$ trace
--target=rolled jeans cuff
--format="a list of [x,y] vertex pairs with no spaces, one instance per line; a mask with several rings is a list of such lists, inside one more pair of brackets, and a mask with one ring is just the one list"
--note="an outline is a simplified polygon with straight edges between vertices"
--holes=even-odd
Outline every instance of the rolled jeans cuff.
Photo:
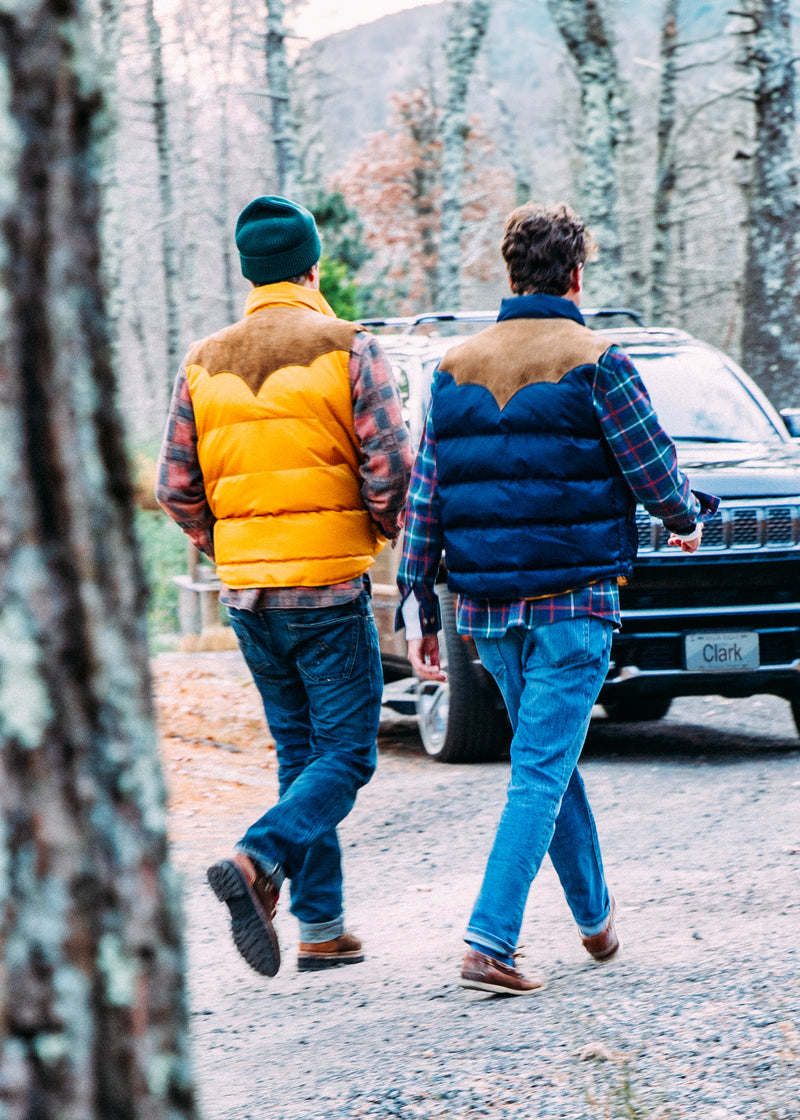
[[604,918],[600,921],[592,925],[578,925],[579,931],[582,937],[589,937],[594,936],[602,931],[608,923],[611,912],[611,907],[609,906]]
[[240,851],[250,857],[271,880],[276,889],[280,890],[286,875],[280,865],[273,860],[267,859],[263,855],[248,847],[242,844],[237,844],[234,846],[236,851]]
[[516,946],[510,946],[502,944],[497,938],[483,931],[468,926],[463,939],[468,945],[475,942],[493,951],[503,957],[513,957],[516,950]]
[[316,944],[336,939],[342,935],[345,931],[344,914],[328,922],[314,923],[299,920],[300,941],[304,943]]

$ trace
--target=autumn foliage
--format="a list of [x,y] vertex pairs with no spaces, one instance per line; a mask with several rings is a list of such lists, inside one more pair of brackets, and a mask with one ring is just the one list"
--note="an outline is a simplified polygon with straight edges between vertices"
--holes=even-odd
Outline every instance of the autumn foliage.
[[[357,276],[373,309],[390,314],[412,314],[438,307],[437,277],[441,219],[442,179],[441,110],[427,88],[393,96],[393,113],[390,128],[370,135],[363,149],[338,174],[333,185],[358,213],[371,256]],[[498,246],[505,216],[515,203],[510,175],[476,119],[472,119],[467,139],[461,256],[463,278],[479,282],[502,281],[503,271]]]

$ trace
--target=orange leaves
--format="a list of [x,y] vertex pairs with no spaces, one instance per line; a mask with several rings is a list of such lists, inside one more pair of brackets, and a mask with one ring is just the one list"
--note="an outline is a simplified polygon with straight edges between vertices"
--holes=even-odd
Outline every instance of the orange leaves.
[[[333,184],[358,213],[372,257],[359,274],[359,284],[372,293],[374,303],[398,315],[436,308],[442,192],[441,110],[428,89],[420,88],[393,97],[393,118],[389,129],[371,135],[361,151],[348,162]],[[462,265],[465,273],[484,280],[504,275],[498,247],[504,218],[514,204],[510,174],[489,137],[481,131],[479,120],[472,118],[467,143],[463,216]]]

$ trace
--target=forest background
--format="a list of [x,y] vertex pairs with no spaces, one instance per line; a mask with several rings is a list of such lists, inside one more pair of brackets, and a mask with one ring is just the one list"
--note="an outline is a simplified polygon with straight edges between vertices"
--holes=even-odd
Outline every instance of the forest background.
[[[498,246],[505,215],[519,200],[571,201],[599,236],[600,254],[588,270],[585,302],[633,306],[651,323],[682,327],[740,358],[780,407],[799,403],[797,321],[779,325],[787,360],[776,370],[747,344],[745,293],[756,255],[767,257],[770,246],[752,246],[754,194],[764,200],[763,174],[784,197],[769,202],[795,290],[798,207],[791,4],[744,4],[732,15],[730,0],[610,0],[594,5],[525,0],[466,5],[482,23],[472,57],[454,57],[451,4],[420,6],[310,43],[292,35],[292,19],[307,4],[132,0],[104,42],[117,96],[118,124],[110,166],[106,239],[116,301],[122,407],[137,444],[159,438],[176,367],[189,343],[240,317],[245,293],[231,234],[239,211],[256,194],[289,193],[314,210],[323,233],[323,290],[341,315],[352,317],[495,308],[506,291]],[[442,217],[451,183],[443,169],[456,65],[466,72],[465,151],[458,222],[456,306],[444,301],[454,290],[442,281]],[[774,159],[785,181],[775,183],[758,131],[767,69],[784,84],[772,95],[783,132]],[[758,322],[775,314],[764,284],[748,302]],[[781,38],[749,11],[777,9]],[[572,16],[587,7],[596,13],[594,26]]]
[[[294,23],[314,26],[310,0],[269,0],[262,6],[238,0],[128,0],[120,6],[100,3],[96,23],[108,97],[116,118],[107,153],[104,242],[122,408],[139,472],[141,504],[151,503],[154,462],[175,374],[188,344],[240,318],[247,287],[240,274],[232,234],[238,212],[257,194],[288,194],[314,211],[323,236],[322,289],[338,314],[350,319],[439,311],[496,309],[507,290],[499,248],[505,216],[521,200],[569,201],[583,214],[601,247],[586,271],[584,306],[631,306],[650,324],[683,328],[739,359],[779,408],[800,404],[800,203],[794,70],[797,0],[691,0],[472,0],[422,5],[313,41],[294,33]],[[183,544],[175,527],[153,509],[139,515],[140,536],[153,591],[152,636],[177,630],[177,592],[170,578],[186,566]]]

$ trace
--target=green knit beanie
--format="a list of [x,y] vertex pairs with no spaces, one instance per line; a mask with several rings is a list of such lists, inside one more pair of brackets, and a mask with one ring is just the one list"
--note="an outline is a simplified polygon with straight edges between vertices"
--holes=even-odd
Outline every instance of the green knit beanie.
[[313,215],[300,205],[278,196],[264,196],[254,200],[241,212],[236,225],[235,238],[244,277],[259,285],[276,283],[307,272],[320,259],[321,245]]

